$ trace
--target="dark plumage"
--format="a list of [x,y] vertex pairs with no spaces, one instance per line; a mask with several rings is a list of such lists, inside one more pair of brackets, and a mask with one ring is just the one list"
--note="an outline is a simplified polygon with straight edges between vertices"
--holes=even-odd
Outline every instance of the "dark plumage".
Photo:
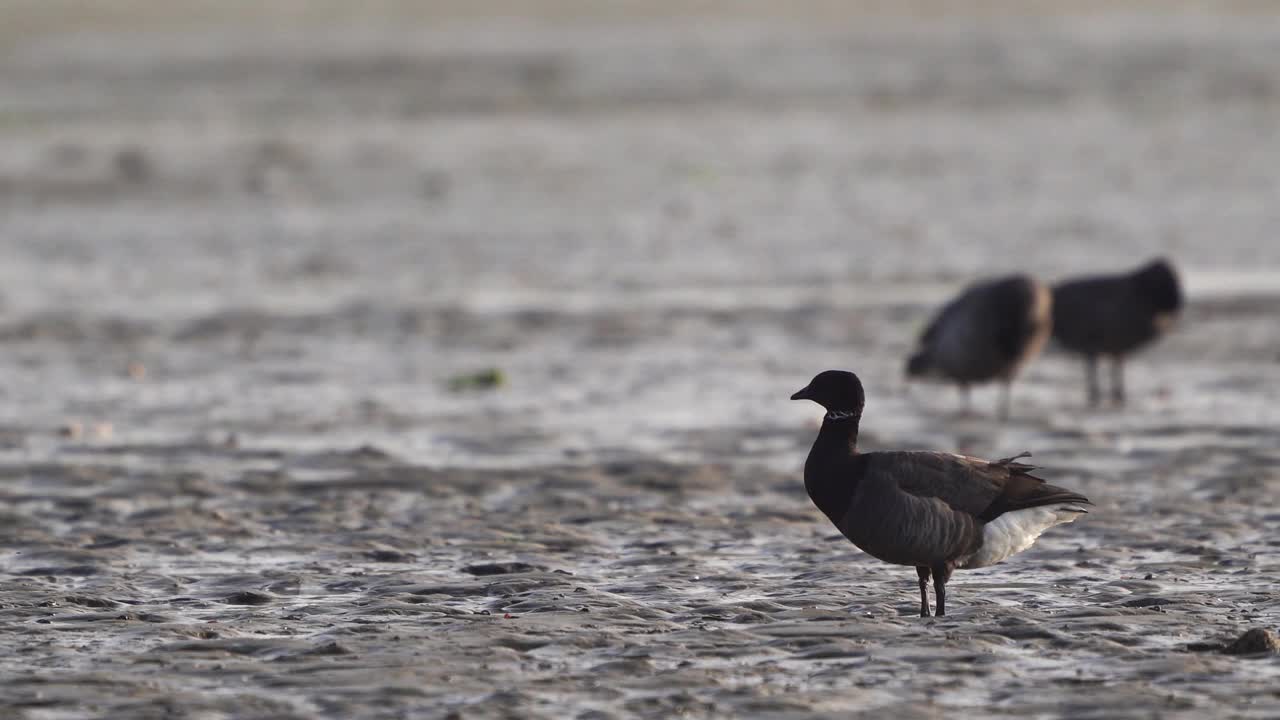
[[1030,474],[1034,467],[1018,461],[1023,455],[994,462],[971,457],[935,452],[857,452],[857,437],[865,398],[861,382],[853,373],[833,370],[820,373],[791,399],[810,399],[828,410],[804,468],[805,489],[815,504],[851,542],[867,553],[889,563],[916,566],[921,594],[921,617],[929,616],[927,585],[933,575],[938,615],[945,615],[945,585],[954,570],[989,566],[1031,546],[1045,528],[1075,520],[1090,501],[1080,494],[1047,483]]
[[1021,367],[1038,353],[1049,336],[1051,318],[1049,289],[1027,275],[1014,275],[974,284],[942,308],[921,336],[916,352],[909,358],[906,368],[907,377],[934,377],[958,383],[968,404],[968,386],[995,380],[1003,381],[999,416],[1008,417],[1010,384]]
[[1126,356],[1154,341],[1171,326],[1184,304],[1183,295],[1176,272],[1166,260],[1158,259],[1128,274],[1078,278],[1062,282],[1053,288],[1053,336],[1065,350],[1084,355],[1085,360],[1087,395],[1090,406],[1100,403],[1101,391],[1097,376],[1097,359],[1101,355],[1112,359],[1112,401],[1118,404],[1124,404],[1123,362]]

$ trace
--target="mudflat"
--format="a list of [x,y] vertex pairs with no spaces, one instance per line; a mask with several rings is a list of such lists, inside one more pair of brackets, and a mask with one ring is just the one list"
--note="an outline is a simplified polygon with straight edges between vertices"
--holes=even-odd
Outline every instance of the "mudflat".
[[[380,2],[175,7],[147,0],[83,11],[71,2],[13,2],[0,16],[0,508],[0,700],[7,718],[776,717],[881,716],[1274,717],[1280,714],[1280,658],[1221,652],[1249,629],[1280,626],[1280,470],[1280,205],[1275,200],[1280,139],[1280,15],[1261,3],[1093,4],[1051,11],[999,3],[882,5],[609,3],[488,4]],[[1045,478],[1088,495],[1098,507],[1000,566],[955,574],[945,618],[919,619],[914,571],[875,562],[839,537],[803,493],[800,471],[821,411],[786,398],[822,368],[855,369],[868,386],[864,447],[953,450],[1001,458],[1028,449]],[[1012,421],[994,421],[995,389],[976,393],[977,417],[959,416],[953,390],[903,382],[904,359],[935,305],[978,276],[1024,270],[1046,279],[1130,267],[1162,253],[1181,267],[1190,305],[1172,335],[1130,364],[1127,408],[1086,410],[1082,367],[1051,348],[1015,383]]]

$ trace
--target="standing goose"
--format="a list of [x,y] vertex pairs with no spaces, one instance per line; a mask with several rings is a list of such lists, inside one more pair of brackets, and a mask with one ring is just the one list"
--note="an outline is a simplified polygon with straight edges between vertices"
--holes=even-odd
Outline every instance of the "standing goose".
[[1051,317],[1051,293],[1043,284],[1026,275],[1014,275],[974,284],[942,308],[921,336],[916,352],[909,359],[906,366],[907,377],[933,377],[958,383],[968,407],[968,389],[971,384],[1000,380],[1002,385],[999,415],[1004,420],[1009,414],[1011,382],[1021,367],[1038,353],[1049,336]]
[[1094,407],[1100,403],[1101,392],[1097,375],[1098,356],[1108,356],[1112,359],[1111,399],[1116,404],[1124,404],[1123,364],[1125,356],[1154,341],[1172,325],[1183,305],[1183,296],[1178,278],[1172,266],[1165,259],[1158,259],[1128,274],[1077,278],[1060,283],[1053,290],[1053,336],[1066,350],[1084,355],[1088,404]]
[[1029,473],[1034,467],[1018,462],[1022,455],[995,462],[940,452],[857,452],[857,438],[865,395],[859,378],[851,372],[830,370],[821,373],[790,399],[810,399],[828,410],[804,468],[805,489],[814,503],[852,543],[872,556],[889,563],[916,566],[921,597],[920,617],[929,617],[927,586],[932,573],[939,617],[945,614],[945,586],[953,570],[990,566],[1030,547],[1046,528],[1075,520],[1091,502],[1080,494],[1047,483]]

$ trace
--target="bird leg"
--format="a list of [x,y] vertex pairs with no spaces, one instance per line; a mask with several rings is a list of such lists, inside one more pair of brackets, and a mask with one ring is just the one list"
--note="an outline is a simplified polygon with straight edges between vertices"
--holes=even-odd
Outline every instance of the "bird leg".
[[927,591],[931,571],[928,566],[917,566],[917,570],[919,581],[919,586],[921,597],[921,604],[920,613],[921,617],[929,617],[930,614]]
[[999,408],[999,420],[1004,421],[1009,420],[1011,400],[1011,381],[1007,380],[1001,385],[1000,403]]
[[1097,367],[1097,359],[1095,355],[1090,354],[1085,356],[1085,364],[1088,406],[1095,407],[1099,404],[1101,392],[1098,384]]
[[936,599],[936,616],[941,617],[945,615],[945,585],[952,573],[952,568],[948,563],[932,566],[932,569]]
[[970,390],[969,385],[965,383],[960,383],[958,387],[961,397],[961,404],[960,417],[968,417],[972,414]]
[[1112,400],[1115,405],[1125,405],[1125,395],[1123,377],[1123,359],[1118,355],[1113,358],[1111,383],[1112,387]]

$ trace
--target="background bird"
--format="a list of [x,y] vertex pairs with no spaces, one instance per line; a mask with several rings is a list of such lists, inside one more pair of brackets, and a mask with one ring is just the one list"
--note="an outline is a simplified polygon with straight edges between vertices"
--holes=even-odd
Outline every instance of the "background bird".
[[1049,336],[1051,319],[1051,293],[1045,285],[1026,275],[1015,275],[973,284],[942,308],[921,336],[916,350],[906,364],[907,376],[913,378],[937,378],[958,384],[964,396],[964,406],[969,407],[969,385],[996,380],[1002,381],[999,417],[1008,418],[1010,408],[1010,385],[1021,367],[1038,353]]
[[804,468],[805,489],[814,503],[852,543],[872,556],[890,563],[915,566],[921,595],[920,615],[929,616],[927,585],[932,575],[938,615],[945,615],[945,586],[954,570],[990,566],[1030,547],[1046,528],[1076,520],[1090,502],[1084,495],[1046,483],[1030,473],[1033,467],[1017,461],[1026,455],[995,461],[938,452],[857,452],[857,441],[865,394],[859,378],[851,372],[830,370],[820,373],[791,399],[809,399],[828,410]]
[[1110,357],[1112,362],[1111,399],[1117,404],[1124,404],[1123,362],[1127,356],[1154,341],[1170,328],[1184,304],[1180,283],[1174,268],[1165,259],[1157,259],[1128,274],[1083,277],[1064,281],[1053,288],[1053,336],[1065,350],[1084,355],[1088,403],[1093,407],[1100,403],[1101,391],[1097,375],[1098,356]]

